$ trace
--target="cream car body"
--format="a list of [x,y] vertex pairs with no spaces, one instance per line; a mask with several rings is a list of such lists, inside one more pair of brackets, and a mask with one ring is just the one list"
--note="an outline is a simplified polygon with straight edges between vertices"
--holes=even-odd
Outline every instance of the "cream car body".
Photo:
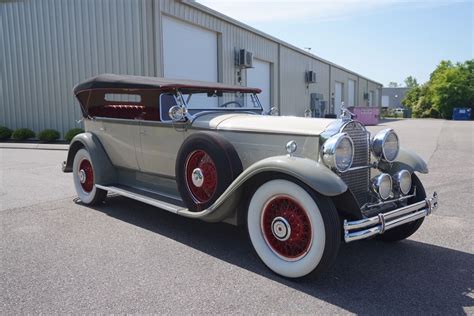
[[[311,273],[319,273],[335,260],[341,237],[346,242],[377,236],[388,241],[402,240],[416,231],[426,216],[437,207],[437,196],[427,197],[415,172],[428,173],[427,165],[417,154],[399,148],[398,136],[391,130],[384,130],[371,138],[364,126],[345,113],[342,119],[308,118],[264,115],[257,96],[259,89],[213,83],[127,76],[101,75],[76,86],[75,91],[84,116],[85,133],[77,135],[71,143],[68,157],[63,166],[64,172],[73,172],[78,195],[85,204],[95,204],[104,200],[107,192],[114,192],[183,216],[210,221],[223,221],[236,225],[247,225],[251,241],[260,257],[271,270],[288,277],[301,277]],[[196,103],[213,105],[197,107]]]

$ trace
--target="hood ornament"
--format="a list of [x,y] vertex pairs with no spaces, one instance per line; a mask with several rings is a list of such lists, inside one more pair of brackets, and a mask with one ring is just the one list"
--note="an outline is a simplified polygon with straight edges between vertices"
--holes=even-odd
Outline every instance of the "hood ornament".
[[341,105],[341,119],[344,121],[348,121],[353,119],[356,115],[350,111],[344,106],[344,102],[342,102]]

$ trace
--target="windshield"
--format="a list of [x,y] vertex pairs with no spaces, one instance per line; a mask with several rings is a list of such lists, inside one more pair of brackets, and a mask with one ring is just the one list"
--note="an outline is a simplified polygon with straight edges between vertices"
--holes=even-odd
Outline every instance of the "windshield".
[[188,110],[242,110],[261,111],[262,108],[256,94],[235,92],[231,93],[226,93],[218,92],[216,93],[204,93],[182,94],[183,101],[185,102]]

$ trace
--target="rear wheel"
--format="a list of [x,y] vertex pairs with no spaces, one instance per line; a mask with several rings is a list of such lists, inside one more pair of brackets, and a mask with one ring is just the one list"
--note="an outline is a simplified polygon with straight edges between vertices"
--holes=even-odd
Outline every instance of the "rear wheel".
[[[403,240],[407,238],[416,232],[420,227],[424,221],[424,217],[419,219],[392,229],[378,236],[378,239],[387,242],[395,242]],[[417,176],[413,174],[412,176],[413,188],[409,194],[413,194],[415,186],[416,188],[416,196],[408,200],[407,206],[408,205],[421,201],[423,201],[426,197],[426,193],[423,186],[421,182]]]
[[279,179],[266,182],[257,189],[250,200],[247,217],[247,226],[250,239],[257,254],[267,267],[276,273],[288,278],[300,278],[310,274],[314,276],[319,274],[332,265],[337,255],[340,246],[341,234],[339,219],[336,209],[329,199],[314,192],[304,186],[288,180]]
[[97,188],[95,184],[94,168],[92,162],[89,152],[83,148],[78,150],[74,158],[73,165],[73,178],[76,191],[79,198],[84,204],[90,205],[94,205],[99,203],[103,201],[106,197],[107,191]]

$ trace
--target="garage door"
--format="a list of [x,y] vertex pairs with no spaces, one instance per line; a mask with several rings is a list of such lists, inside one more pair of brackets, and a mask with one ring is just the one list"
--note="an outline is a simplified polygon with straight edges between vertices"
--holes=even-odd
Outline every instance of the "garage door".
[[262,92],[258,97],[264,109],[267,111],[270,109],[271,101],[271,81],[270,79],[271,75],[270,71],[271,67],[269,62],[254,59],[253,64],[254,68],[247,69],[247,86],[252,87],[261,88]]
[[355,106],[355,101],[354,103],[355,97],[355,81],[350,79],[348,81],[348,93],[347,102],[346,106],[350,107]]
[[[164,77],[179,79],[189,79],[216,82],[218,81],[218,61],[217,56],[218,52],[217,43],[217,33],[193,25],[170,17],[163,16],[163,55]],[[202,102],[208,98],[198,98],[194,95],[191,100],[194,106]],[[213,106],[217,105],[217,101],[209,105]]]
[[339,82],[335,82],[335,94],[334,99],[335,97],[334,103],[335,101],[334,108],[334,114],[336,114],[338,118],[339,117],[341,113],[342,102],[342,98],[343,84]]
[[369,91],[369,98],[368,103],[369,101],[369,107],[375,106],[374,105],[374,91]]
[[385,95],[386,96],[382,96],[382,107],[389,107],[389,96]]

